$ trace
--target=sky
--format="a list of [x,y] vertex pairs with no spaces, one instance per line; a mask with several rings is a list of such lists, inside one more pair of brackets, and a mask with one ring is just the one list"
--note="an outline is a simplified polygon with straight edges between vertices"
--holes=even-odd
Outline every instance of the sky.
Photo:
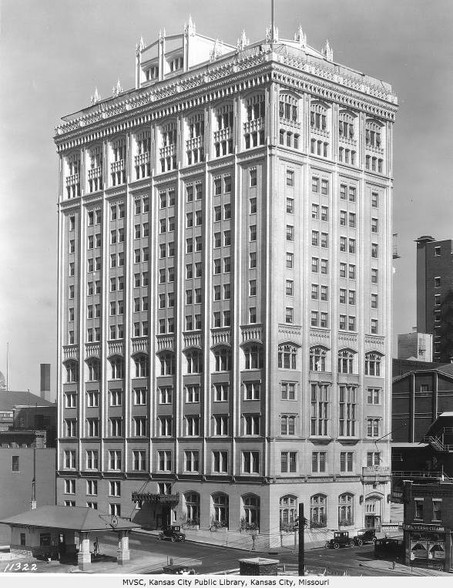
[[[146,44],[153,42],[164,27],[167,33],[180,33],[191,15],[198,33],[235,45],[243,29],[252,42],[262,39],[271,19],[271,0],[201,0],[25,0],[0,0],[0,355],[0,370],[5,376],[8,362],[9,389],[39,391],[40,362],[52,364],[52,389],[55,394],[56,364],[56,290],[58,161],[52,137],[61,117],[87,106],[96,87],[103,98],[110,96],[118,78],[124,90],[134,86],[135,46],[142,35]],[[399,111],[394,131],[394,232],[398,233],[399,260],[395,262],[394,289],[394,333],[410,332],[415,325],[415,238],[427,234],[439,239],[453,238],[453,200],[449,166],[453,163],[453,118],[450,111],[453,94],[453,2],[449,0],[275,0],[275,19],[281,38],[291,39],[301,23],[309,45],[319,50],[328,38],[336,61],[390,83],[399,97]]]

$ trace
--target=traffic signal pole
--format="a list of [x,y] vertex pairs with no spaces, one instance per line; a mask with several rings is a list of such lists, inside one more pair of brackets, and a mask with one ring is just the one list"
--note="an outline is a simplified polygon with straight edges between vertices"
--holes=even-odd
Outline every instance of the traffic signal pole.
[[304,510],[304,506],[301,502],[299,505],[298,528],[299,550],[298,573],[299,576],[304,576],[304,570],[305,566],[304,559],[304,529],[305,525]]

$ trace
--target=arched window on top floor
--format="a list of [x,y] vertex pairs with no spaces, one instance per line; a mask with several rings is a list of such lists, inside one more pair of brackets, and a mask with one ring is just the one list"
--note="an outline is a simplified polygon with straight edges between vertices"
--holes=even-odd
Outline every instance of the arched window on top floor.
[[327,118],[328,114],[328,110],[327,106],[319,102],[312,102],[310,106],[310,127],[312,131],[326,133],[328,129]]
[[286,122],[290,122],[294,123],[298,122],[298,101],[295,97],[288,94],[282,93],[279,98],[279,116],[281,121]]
[[382,126],[379,122],[370,119],[366,121],[366,147],[372,149],[376,149],[381,150],[383,146],[382,135]]
[[352,113],[345,111],[341,111],[339,114],[339,128],[338,126],[339,136],[340,140],[347,141],[351,141],[355,139],[355,130],[354,125],[355,117]]

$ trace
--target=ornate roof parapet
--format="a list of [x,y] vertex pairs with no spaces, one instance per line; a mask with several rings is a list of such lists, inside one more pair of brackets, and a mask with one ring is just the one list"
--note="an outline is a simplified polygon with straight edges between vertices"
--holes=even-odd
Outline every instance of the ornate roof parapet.
[[97,87],[96,87],[93,96],[92,94],[90,101],[92,106],[93,105],[97,103],[101,100],[101,97],[98,91]]
[[237,41],[237,49],[240,51],[244,50],[245,47],[248,46],[250,41],[249,40],[246,36],[245,30],[243,30],[241,35]]
[[119,79],[118,79],[117,83],[112,89],[112,97],[117,97],[123,92],[123,88],[122,87]]
[[[250,68],[260,65],[268,67],[267,51],[278,54],[278,64],[274,64],[274,76],[301,91],[316,92],[317,85],[321,88],[319,96],[328,96],[333,100],[339,99],[336,88],[330,87],[331,83],[340,84],[347,93],[343,92],[342,103],[349,104],[351,108],[360,108],[361,95],[367,94],[365,108],[379,117],[392,119],[397,101],[390,85],[344,66],[310,55],[303,48],[283,43],[272,46],[254,44],[239,52],[234,51],[219,62],[212,63],[209,70],[210,83],[219,84],[220,80],[228,78],[233,72],[242,79],[244,72]],[[55,130],[61,149],[65,148],[60,138],[65,135],[82,132],[81,128],[99,124],[101,120],[123,115],[128,111],[139,112],[150,104],[164,100],[171,100],[182,91],[199,91],[205,80],[205,69],[195,69],[184,74],[177,79],[173,78],[157,86],[143,88],[132,92],[124,92],[120,86],[120,93],[100,103],[101,97],[96,89],[95,94],[91,98],[91,106],[76,113],[67,116]],[[68,137],[68,145],[80,140],[75,137]],[[291,70],[287,67],[297,69],[297,79],[292,77]],[[100,131],[96,128],[93,137],[99,138]],[[387,105],[379,104],[376,100],[385,100]],[[220,50],[224,49],[223,44],[219,44]],[[162,116],[156,111],[155,117]],[[168,108],[163,115],[168,115]]]
[[196,33],[196,28],[195,24],[192,19],[191,15],[189,15],[189,19],[188,23],[184,25],[184,33],[187,35],[194,36]]
[[294,40],[299,43],[299,44],[301,48],[305,48],[307,44],[307,37],[305,33],[304,33],[301,25],[299,25],[298,29],[294,36]]
[[325,44],[322,49],[321,52],[325,58],[325,59],[329,61],[333,61],[333,49],[332,49],[328,40],[326,40]]

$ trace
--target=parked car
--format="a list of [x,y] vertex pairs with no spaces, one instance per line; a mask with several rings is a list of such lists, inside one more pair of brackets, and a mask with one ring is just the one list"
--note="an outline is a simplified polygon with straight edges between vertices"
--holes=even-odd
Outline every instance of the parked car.
[[349,532],[345,531],[334,531],[334,537],[326,542],[325,547],[328,548],[338,549],[340,547],[353,547],[354,543],[353,539],[349,537]]
[[361,529],[353,539],[355,545],[360,546],[364,544],[370,543],[374,543],[376,539],[375,530],[373,529]]
[[172,565],[168,565],[163,567],[163,573],[165,574],[188,575],[193,575],[195,574],[195,570],[186,565],[182,564],[174,564]]
[[171,526],[162,527],[161,531],[158,536],[158,539],[163,540],[169,540],[173,542],[184,542],[186,537],[184,533],[181,532],[181,526],[173,525]]
[[378,557],[404,557],[404,540],[400,538],[383,538],[381,539],[376,539],[374,545],[375,555]]

